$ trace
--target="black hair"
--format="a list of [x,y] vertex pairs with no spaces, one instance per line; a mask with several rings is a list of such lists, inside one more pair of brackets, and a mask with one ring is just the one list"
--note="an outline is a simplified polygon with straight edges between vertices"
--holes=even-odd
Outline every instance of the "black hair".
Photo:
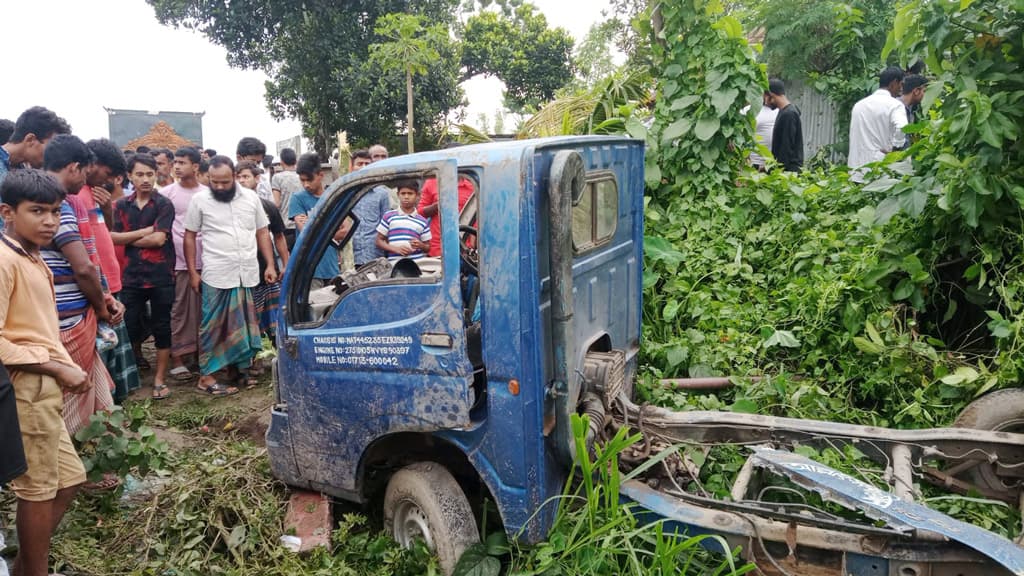
[[202,174],[208,173],[210,165],[210,162],[207,160],[201,160],[199,163],[199,173]]
[[83,168],[93,163],[95,159],[94,153],[81,139],[76,136],[68,134],[58,134],[49,141],[44,151],[43,168],[48,171],[57,172],[74,163],[78,163]]
[[785,95],[785,84],[781,79],[777,78],[769,78],[768,92],[774,95]]
[[71,129],[66,121],[47,108],[39,106],[34,106],[25,111],[18,117],[13,134],[9,138],[9,142],[18,143],[23,141],[28,134],[34,134],[38,140],[44,140],[58,134],[71,134]]
[[396,181],[393,183],[396,191],[398,191],[404,188],[412,189],[419,193],[420,193],[422,187],[422,183],[419,179],[409,178]]
[[166,148],[156,148],[158,149],[151,150],[150,154],[155,158],[156,158],[162,155],[166,157],[168,161],[173,162],[174,154],[170,149]]
[[273,155],[266,154],[263,156],[262,163],[263,167],[269,169],[273,164],[274,159]]
[[296,174],[303,175],[311,178],[313,177],[322,170],[320,158],[317,153],[305,153],[297,160]]
[[230,167],[233,173],[235,173],[235,166],[233,161],[229,157],[222,155],[216,155],[209,160],[209,169],[216,168],[222,166],[226,166]]
[[191,163],[196,164],[200,163],[202,159],[200,153],[196,148],[187,146],[177,148],[174,154],[174,157],[187,158]]
[[147,146],[143,145],[138,147],[137,146],[136,152],[139,153],[144,153],[148,154],[151,152],[151,148]]
[[133,170],[135,165],[139,163],[155,171],[158,169],[157,163],[153,155],[146,153],[135,153],[127,162],[127,169],[129,173]]
[[359,159],[372,160],[372,158],[368,150],[369,149],[359,149],[352,152],[351,157],[352,161],[358,158]]
[[291,166],[295,164],[297,160],[297,156],[295,150],[291,148],[285,148],[280,151],[280,160],[282,164]]
[[904,77],[902,83],[902,89],[903,93],[908,93],[919,87],[924,86],[928,84],[928,79],[923,76],[916,74],[909,74]]
[[127,173],[127,168],[123,154],[117,146],[109,139],[101,138],[88,141],[87,145],[96,157],[95,163],[109,168],[112,176],[121,175]]
[[217,151],[216,150],[211,148],[208,148],[204,150],[209,158],[211,158],[217,155]]
[[122,151],[123,155],[127,158],[136,153],[136,151],[131,149],[132,148],[123,148]]
[[15,127],[14,122],[8,119],[0,119],[0,145],[6,143],[10,138],[14,131]]
[[23,202],[32,202],[51,205],[61,201],[66,196],[66,191],[56,178],[41,170],[28,168],[11,171],[0,185],[0,196],[4,203],[15,209]]
[[244,137],[239,142],[236,149],[236,156],[248,156],[257,155],[262,158],[266,153],[266,145],[256,138],[252,137]]
[[249,160],[243,160],[238,163],[235,170],[236,174],[241,172],[244,170],[249,170],[255,177],[263,173],[263,171],[259,164]]
[[889,66],[882,71],[879,77],[879,88],[885,88],[895,81],[902,81],[904,78],[904,72],[899,66]]

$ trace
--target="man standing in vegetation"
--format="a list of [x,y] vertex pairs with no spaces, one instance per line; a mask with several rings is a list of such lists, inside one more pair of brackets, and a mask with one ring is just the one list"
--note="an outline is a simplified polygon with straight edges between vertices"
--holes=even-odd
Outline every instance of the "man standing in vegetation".
[[917,111],[924,97],[924,93],[928,82],[925,77],[917,74],[910,74],[903,79],[902,86],[902,94],[900,98],[904,105],[906,113],[908,124],[912,124],[917,121],[916,116]]
[[799,109],[789,101],[785,93],[784,83],[779,78],[772,78],[769,82],[769,89],[764,96],[766,104],[773,110],[778,110],[772,134],[771,145],[771,151],[776,160],[782,165],[784,170],[788,172],[799,172],[802,167],[804,159],[802,125]]
[[850,180],[860,183],[864,181],[864,172],[858,169],[866,164],[884,159],[885,155],[904,146],[906,139],[902,128],[908,124],[906,109],[900,98],[905,73],[898,67],[892,66],[885,69],[880,75],[879,89],[854,105],[851,116],[848,165],[851,170]]

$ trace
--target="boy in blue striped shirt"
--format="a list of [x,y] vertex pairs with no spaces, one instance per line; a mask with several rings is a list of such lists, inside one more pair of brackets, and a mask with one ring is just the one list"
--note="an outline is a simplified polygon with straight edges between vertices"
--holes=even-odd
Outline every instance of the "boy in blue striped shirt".
[[420,194],[420,183],[415,180],[406,180],[396,183],[397,193],[400,205],[398,209],[386,212],[377,226],[377,235],[376,246],[388,253],[389,260],[394,261],[403,258],[418,259],[423,258],[428,250],[431,237],[430,219],[420,215],[417,210]]

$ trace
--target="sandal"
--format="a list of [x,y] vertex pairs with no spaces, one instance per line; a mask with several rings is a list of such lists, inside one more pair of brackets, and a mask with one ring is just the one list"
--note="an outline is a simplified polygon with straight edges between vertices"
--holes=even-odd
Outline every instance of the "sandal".
[[219,382],[215,382],[205,388],[201,385],[197,385],[197,389],[201,392],[203,392],[215,397],[234,395],[238,393],[238,389],[233,386],[229,386]]
[[236,375],[232,380],[233,384],[239,387],[245,387],[245,389],[250,390],[256,387],[259,383],[257,378],[252,374],[251,370],[246,370],[240,369]]
[[111,473],[103,474],[103,477],[101,481],[87,483],[82,485],[82,490],[90,492],[102,492],[114,490],[121,485],[121,479],[116,475]]
[[197,375],[188,368],[184,366],[177,366],[172,368],[168,371],[169,375],[177,382],[187,382],[193,380]]
[[169,397],[171,393],[170,388],[165,384],[154,384],[152,396],[153,400],[161,400],[165,399]]

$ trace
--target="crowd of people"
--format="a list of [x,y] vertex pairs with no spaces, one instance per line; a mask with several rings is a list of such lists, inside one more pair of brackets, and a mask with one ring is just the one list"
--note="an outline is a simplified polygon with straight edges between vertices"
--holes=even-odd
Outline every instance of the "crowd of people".
[[[116,476],[89,484],[71,438],[97,415],[141,389],[140,371],[152,371],[151,397],[158,401],[171,395],[171,383],[193,383],[202,393],[221,398],[256,385],[264,336],[273,341],[282,273],[297,235],[307,224],[324,189],[324,168],[317,154],[280,150],[280,169],[275,171],[262,141],[248,137],[239,140],[234,160],[211,149],[122,149],[108,139],[81,140],[61,117],[46,108],[32,107],[13,121],[0,120],[0,331],[0,484],[8,484],[18,500],[17,525],[20,545],[14,568],[17,576],[45,576],[50,538],[77,490],[84,486],[99,490],[116,487]],[[419,214],[420,183],[413,181],[399,187],[397,204],[389,188],[381,185],[358,202],[351,245],[357,265],[385,256],[415,258],[430,251],[430,217]],[[316,279],[324,285],[339,274],[339,251],[331,245],[317,267]],[[378,145],[352,153],[351,170],[388,157],[387,149]],[[151,338],[155,349],[153,367],[143,352],[143,343]],[[352,218],[336,234],[338,240],[350,236]]]
[[[914,73],[907,73],[899,67],[889,66],[880,73],[878,89],[855,104],[851,112],[848,161],[851,182],[863,183],[865,176],[864,165],[882,160],[888,153],[906,148],[910,144],[902,128],[914,122],[928,83],[924,76]],[[755,119],[755,132],[758,142],[770,151],[784,171],[799,172],[804,165],[804,144],[800,109],[787,98],[784,81],[773,77],[763,95],[763,106]],[[755,152],[750,155],[750,162],[761,171],[766,167],[765,158]]]

